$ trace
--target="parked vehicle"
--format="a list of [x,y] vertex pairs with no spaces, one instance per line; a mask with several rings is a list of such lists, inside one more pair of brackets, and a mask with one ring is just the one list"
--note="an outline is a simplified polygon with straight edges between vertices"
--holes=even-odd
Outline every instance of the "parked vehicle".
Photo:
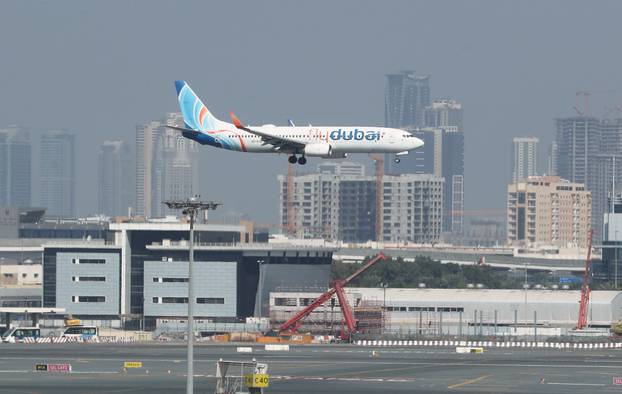
[[2,336],[2,342],[7,343],[16,343],[23,342],[27,338],[31,338],[35,340],[40,337],[40,329],[37,327],[14,327],[8,329]]
[[93,326],[71,326],[66,328],[62,336],[69,338],[80,338],[84,340],[89,339],[98,339],[98,328]]

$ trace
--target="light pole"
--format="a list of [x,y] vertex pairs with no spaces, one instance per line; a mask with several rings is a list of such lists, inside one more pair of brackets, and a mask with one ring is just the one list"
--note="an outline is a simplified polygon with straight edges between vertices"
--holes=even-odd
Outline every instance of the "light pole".
[[190,220],[189,241],[188,289],[188,304],[187,335],[188,339],[187,344],[187,373],[186,394],[193,394],[193,353],[194,331],[194,291],[193,287],[194,237],[194,222],[198,212],[204,210],[215,209],[222,204],[214,202],[204,202],[200,200],[200,196],[197,195],[186,200],[169,200],[162,202],[170,209],[182,209],[182,214],[188,216]]

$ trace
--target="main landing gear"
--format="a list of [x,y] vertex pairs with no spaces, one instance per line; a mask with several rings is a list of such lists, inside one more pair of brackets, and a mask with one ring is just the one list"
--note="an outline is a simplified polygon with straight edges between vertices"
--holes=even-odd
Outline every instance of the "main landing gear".
[[298,164],[303,165],[307,163],[307,160],[304,156],[296,157],[296,155],[290,155],[288,159],[289,163],[294,164],[297,162]]
[[394,159],[395,164],[396,163],[400,163],[401,159],[400,161],[400,158],[396,156]]

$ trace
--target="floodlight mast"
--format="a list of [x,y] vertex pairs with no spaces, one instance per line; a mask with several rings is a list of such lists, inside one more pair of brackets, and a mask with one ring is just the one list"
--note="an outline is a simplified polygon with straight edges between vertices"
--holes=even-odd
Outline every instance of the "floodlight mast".
[[189,241],[189,255],[188,278],[188,304],[187,335],[188,339],[187,356],[187,373],[186,394],[193,394],[193,354],[194,332],[194,291],[193,287],[194,251],[194,224],[197,213],[203,210],[213,210],[223,204],[211,201],[206,202],[200,201],[200,196],[197,195],[186,200],[167,200],[162,202],[170,209],[177,209],[182,210],[182,214],[188,216],[190,220]]

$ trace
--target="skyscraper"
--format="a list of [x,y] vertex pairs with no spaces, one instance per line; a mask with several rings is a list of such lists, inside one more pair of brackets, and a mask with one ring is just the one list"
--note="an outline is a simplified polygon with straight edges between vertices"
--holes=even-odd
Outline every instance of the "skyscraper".
[[153,163],[154,151],[157,138],[161,129],[162,123],[158,121],[153,121],[136,126],[136,171],[135,175],[136,189],[135,196],[136,200],[135,207],[135,214],[150,217],[152,212],[152,191]]
[[462,104],[454,99],[446,98],[444,99],[434,99],[431,105],[424,108],[424,126],[429,127],[444,127],[455,126],[459,131],[463,131],[463,117]]
[[387,79],[385,98],[385,126],[396,128],[409,128],[420,127],[424,125],[424,109],[431,104],[430,99],[430,95],[429,76],[416,76],[413,71],[404,71],[386,75]]
[[461,235],[463,228],[464,192],[464,141],[462,104],[456,100],[449,98],[431,100],[429,76],[416,76],[413,71],[403,71],[393,74],[388,74],[385,95],[385,126],[406,129],[424,141],[424,146],[400,158],[400,163],[395,163],[393,155],[385,155],[385,173],[393,175],[404,174],[432,174],[445,179],[443,205],[443,231]]
[[128,145],[123,141],[117,140],[115,141],[106,141],[101,145],[99,155],[99,191],[98,196],[99,202],[98,206],[99,208],[98,212],[110,216],[118,216],[127,214],[128,207],[133,206],[134,202],[133,194],[134,187],[131,151]]
[[[178,131],[163,127],[159,128],[153,157],[152,190],[153,198],[151,212],[152,217],[162,217],[168,215],[177,215],[178,211],[168,209],[161,201],[171,199],[184,199],[199,193],[198,170],[198,144],[182,136]],[[180,113],[168,113],[163,123],[170,126],[184,127],[183,119]]]
[[604,211],[603,196],[604,191],[599,188],[598,172],[599,162],[597,158],[602,149],[601,126],[599,119],[591,117],[579,116],[577,117],[561,118],[556,120],[557,128],[555,142],[557,147],[556,160],[557,175],[571,182],[583,183],[592,194],[592,228],[594,232],[594,238],[597,243],[601,240],[602,226],[602,219]]
[[599,153],[600,146],[600,125],[598,119],[590,117],[573,117],[557,119],[556,123],[557,127],[556,138],[557,152],[557,171],[559,176],[572,182],[585,183],[590,190],[591,183],[590,170],[592,169],[590,159]]
[[538,146],[539,140],[535,137],[513,137],[512,154],[512,182],[517,182],[531,176],[537,175],[537,166]]
[[75,216],[75,135],[69,132],[60,130],[44,132],[41,137],[40,153],[41,166],[40,170],[41,182],[41,205],[46,208],[49,215],[71,217]]
[[11,126],[5,129],[0,129],[0,206],[31,206],[31,143],[29,133],[16,126]]

